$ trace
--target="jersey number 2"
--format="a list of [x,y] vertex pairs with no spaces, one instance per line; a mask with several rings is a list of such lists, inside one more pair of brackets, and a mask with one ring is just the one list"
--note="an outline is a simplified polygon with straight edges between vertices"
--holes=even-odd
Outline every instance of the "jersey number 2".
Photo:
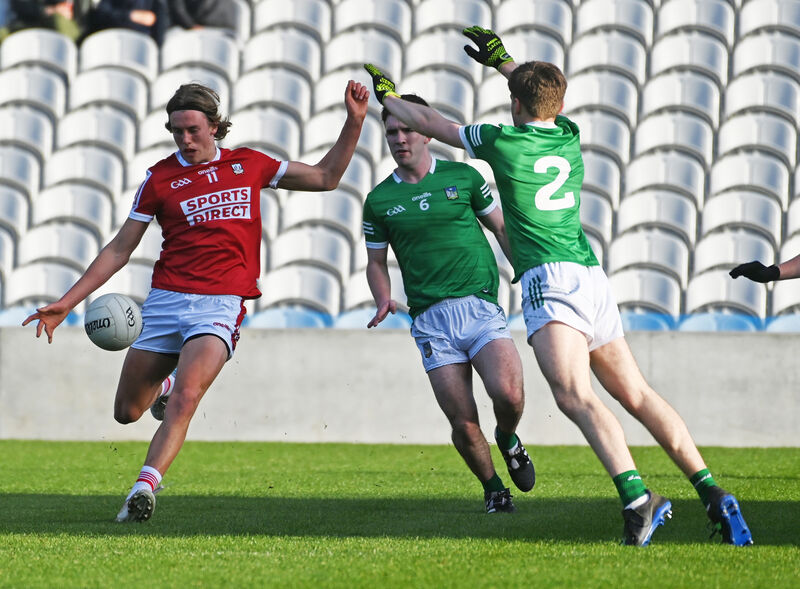
[[538,159],[534,164],[534,172],[538,174],[544,174],[548,172],[550,168],[555,168],[559,171],[555,179],[540,188],[535,195],[535,205],[537,209],[545,211],[555,211],[570,208],[575,205],[575,200],[574,193],[570,191],[558,196],[556,194],[566,181],[572,168],[567,160],[560,156],[545,156]]

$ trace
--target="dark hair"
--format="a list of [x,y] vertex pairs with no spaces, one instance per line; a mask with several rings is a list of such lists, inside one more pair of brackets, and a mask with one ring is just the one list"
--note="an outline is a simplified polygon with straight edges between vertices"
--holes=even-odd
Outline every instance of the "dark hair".
[[542,61],[529,61],[518,66],[511,74],[508,81],[508,87],[513,97],[517,98],[528,112],[535,117],[542,119],[553,118],[560,112],[567,86],[567,82],[565,76],[557,66],[551,63]]
[[[220,96],[213,90],[197,82],[181,85],[166,105],[166,111],[169,117],[174,111],[191,110],[202,112],[212,125],[217,125],[217,130],[214,136],[219,141],[227,135],[231,123],[227,116],[224,120],[219,110],[220,104]],[[168,119],[165,127],[171,132],[171,125]]]
[[[402,94],[400,98],[407,101],[425,106],[430,106],[424,99],[419,96],[415,94]],[[384,107],[382,110],[381,115],[382,121],[385,123],[387,119],[392,113],[390,112]]]

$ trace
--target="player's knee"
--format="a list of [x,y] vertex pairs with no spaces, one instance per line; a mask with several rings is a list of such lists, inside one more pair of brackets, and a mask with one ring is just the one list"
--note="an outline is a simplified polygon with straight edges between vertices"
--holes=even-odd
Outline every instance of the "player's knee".
[[132,423],[136,421],[141,417],[143,411],[141,411],[129,404],[116,404],[114,408],[114,419],[119,423],[124,425]]
[[560,411],[569,417],[578,416],[588,408],[586,400],[576,391],[560,388],[553,388],[553,394],[556,404]]
[[453,438],[472,439],[477,435],[482,435],[479,424],[476,422],[470,420],[458,419],[451,420],[452,434]]

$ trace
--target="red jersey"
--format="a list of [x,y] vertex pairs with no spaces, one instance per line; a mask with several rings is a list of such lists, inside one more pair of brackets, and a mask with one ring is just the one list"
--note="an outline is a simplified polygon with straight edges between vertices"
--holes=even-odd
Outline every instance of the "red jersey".
[[213,161],[195,165],[189,164],[178,151],[148,169],[146,178],[138,190],[129,217],[135,220],[149,223],[155,216],[162,229],[162,251],[152,274],[152,287],[173,291],[198,294],[231,294],[254,299],[261,295],[257,285],[261,267],[260,260],[261,231],[260,192],[263,187],[275,187],[285,172],[288,163],[278,161],[260,152],[246,148],[233,149],[218,149]]

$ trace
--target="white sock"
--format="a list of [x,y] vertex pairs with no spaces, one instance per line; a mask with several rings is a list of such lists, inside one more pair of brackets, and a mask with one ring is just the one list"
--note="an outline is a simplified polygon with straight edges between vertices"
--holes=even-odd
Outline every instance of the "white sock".
[[175,379],[175,373],[173,372],[163,381],[162,386],[162,390],[159,396],[169,396],[173,390]]
[[648,492],[636,499],[624,507],[624,509],[634,509],[639,506],[642,505],[648,501],[650,497],[650,493]]
[[146,489],[152,492],[158,486],[162,479],[162,475],[154,468],[147,465],[143,466],[137,479],[126,499],[126,502],[133,494],[142,489]]

